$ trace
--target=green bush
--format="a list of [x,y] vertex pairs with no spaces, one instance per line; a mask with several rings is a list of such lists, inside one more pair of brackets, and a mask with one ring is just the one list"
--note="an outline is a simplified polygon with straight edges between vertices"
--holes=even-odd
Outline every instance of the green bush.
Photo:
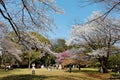
[[1,65],[1,69],[5,69],[5,65]]
[[100,62],[96,61],[98,62],[94,62],[89,66],[92,67],[100,67]]
[[115,55],[111,55],[108,60],[107,67],[112,69],[116,67],[120,68],[120,54],[113,54]]

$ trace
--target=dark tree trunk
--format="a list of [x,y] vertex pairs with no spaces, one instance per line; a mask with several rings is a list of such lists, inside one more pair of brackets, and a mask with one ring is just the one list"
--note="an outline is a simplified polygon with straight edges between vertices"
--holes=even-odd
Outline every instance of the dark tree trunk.
[[1,67],[2,61],[2,57],[0,55],[0,69]]
[[102,57],[98,59],[101,65],[101,67],[103,71],[103,73],[108,73],[107,64],[107,57],[103,57],[105,56]]

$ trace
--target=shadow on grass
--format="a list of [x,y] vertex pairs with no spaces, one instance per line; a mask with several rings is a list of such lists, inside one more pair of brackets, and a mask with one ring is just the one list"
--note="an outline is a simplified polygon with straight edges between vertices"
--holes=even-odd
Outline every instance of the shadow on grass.
[[0,80],[91,80],[86,77],[74,76],[52,76],[38,75],[32,75],[29,74],[25,75],[13,75],[0,78]]
[[[72,70],[72,73],[79,73],[83,72],[90,73],[100,73],[98,71],[94,70],[79,70],[81,71],[77,70]],[[69,70],[65,71],[68,72],[69,72]]]
[[37,76],[39,75],[33,75],[27,74],[29,75],[13,75],[0,78],[0,80],[44,80],[46,77],[47,79],[47,77],[43,75]]
[[[79,71],[80,70],[74,69],[73,69],[71,73],[80,73],[84,74],[88,77],[96,78],[102,80],[109,80],[109,76],[107,76],[107,74],[100,73],[98,70],[90,69],[83,69]],[[67,72],[69,72],[69,70],[64,71]],[[86,78],[85,80],[87,80]],[[84,80],[84,79],[83,78],[83,80]]]

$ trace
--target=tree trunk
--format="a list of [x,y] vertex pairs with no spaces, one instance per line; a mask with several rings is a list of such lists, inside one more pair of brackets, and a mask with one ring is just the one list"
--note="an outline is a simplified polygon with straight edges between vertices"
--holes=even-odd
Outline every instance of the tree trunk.
[[108,73],[108,70],[105,64],[103,63],[106,63],[104,60],[102,65],[101,63],[102,70],[103,68],[103,73]]
[[29,69],[30,67],[30,63],[31,65],[30,61],[30,57],[29,55],[28,67]]
[[107,58],[105,57],[100,58],[98,59],[101,65],[103,72],[104,73],[108,73],[107,64],[106,66],[107,62]]
[[30,68],[31,62],[31,55],[32,51],[30,51],[29,55],[28,64],[28,68]]
[[2,57],[0,55],[0,69],[1,67],[2,61]]

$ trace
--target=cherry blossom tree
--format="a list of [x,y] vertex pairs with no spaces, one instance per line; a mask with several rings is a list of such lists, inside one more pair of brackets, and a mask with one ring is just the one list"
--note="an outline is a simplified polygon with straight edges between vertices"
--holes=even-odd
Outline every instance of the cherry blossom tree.
[[[19,46],[15,43],[9,40],[4,39],[4,42],[3,40],[1,44],[2,50],[2,56],[1,60],[2,60],[6,57],[3,56],[5,55],[9,57],[13,59],[11,60],[14,60],[14,62],[17,61],[15,62],[21,63],[22,61],[20,57],[20,56],[22,53],[21,49],[16,46]],[[3,64],[5,64],[4,62]]]
[[[50,15],[54,13],[60,14],[64,12],[56,5],[56,4],[54,0],[0,0],[0,14],[1,12],[0,18],[0,22],[4,23],[8,28],[9,31],[14,31],[18,39],[18,43],[21,45],[23,45],[27,48],[25,49],[31,50],[30,46],[31,48],[34,45],[36,45],[40,47],[40,46],[44,47],[45,45],[44,43],[44,45],[37,42],[34,43],[33,41],[36,41],[29,35],[29,31],[38,32],[41,34],[45,34],[47,30],[48,31],[52,31],[52,30],[51,26],[55,26],[54,21],[54,20]],[[47,49],[45,50],[49,51],[51,50]],[[39,44],[34,44],[37,43]]]
[[[119,20],[111,17],[107,18],[105,19],[107,20],[102,21],[104,20],[100,18],[95,21],[88,24],[80,25],[74,25],[71,32],[71,38],[70,42],[68,42],[70,46],[70,43],[74,44],[87,45],[89,46],[91,52],[95,51],[94,52],[93,54],[99,56],[99,58],[100,60],[98,61],[102,61],[101,64],[102,67],[104,72],[107,72],[107,69],[106,64],[109,56],[112,52],[112,49],[111,49],[114,45],[119,43],[120,41],[120,35],[119,30],[120,32],[120,27]],[[91,16],[89,17],[89,21],[91,18],[91,20],[99,16],[100,13],[96,12]],[[98,54],[100,55],[97,55]],[[103,56],[100,56],[101,55]]]
[[61,63],[66,59],[70,57],[70,55],[69,51],[64,51],[64,52],[56,54],[56,61],[57,63]]
[[51,28],[50,28],[53,24],[53,20],[54,19],[50,18],[50,14],[52,11],[56,13],[62,13],[61,9],[55,5],[55,1],[53,0],[0,0],[0,11],[1,15],[0,16],[2,21],[5,22],[6,25],[10,25],[12,26],[8,26],[13,29],[18,37],[18,38],[22,37],[20,35],[20,31],[28,31],[33,30],[38,31],[36,30],[43,32],[47,30],[51,30]]
[[91,21],[93,21],[102,17],[103,19],[103,20],[110,14],[115,13],[113,12],[119,13],[120,5],[120,1],[118,0],[109,0],[111,1],[107,0],[80,0],[81,5],[85,5],[83,4],[90,6],[88,5],[95,4],[100,4],[100,6],[101,6],[106,10],[102,15],[98,17],[93,20]]
[[[25,32],[21,34],[23,35],[21,36],[24,36],[24,40],[23,40],[18,44],[21,44],[23,48],[24,49],[29,51],[29,55],[30,55],[32,54],[33,50],[33,48],[39,50],[40,50],[40,58],[42,58],[45,54],[49,54],[54,56],[58,53],[56,53],[51,50],[51,46],[50,43],[44,42],[40,40],[39,39],[37,35],[36,36],[29,33],[30,32]],[[29,57],[29,69],[30,67],[30,56]],[[45,41],[45,40],[44,39],[44,41]],[[23,46],[23,44],[24,44],[24,45]]]
[[[54,12],[56,14],[57,13],[57,14],[60,14],[64,12],[61,10],[61,8],[59,8],[56,4],[55,0],[0,0],[0,25],[2,25],[2,26],[0,26],[1,29],[1,32],[3,32],[3,28],[5,30],[5,27],[7,27],[8,29],[7,29],[8,32],[14,31],[16,35],[17,38],[12,38],[12,41],[13,39],[16,39],[16,42],[17,44],[22,45],[23,48],[26,49],[32,52],[32,47],[35,47],[39,49],[42,49],[44,52],[43,53],[46,52],[54,54],[54,52],[51,51],[50,46],[49,44],[45,44],[45,43],[40,42],[35,36],[32,36],[31,34],[29,34],[30,31],[33,31],[33,32],[39,32],[40,34],[46,34],[46,31],[52,31],[52,27],[51,26],[55,26],[54,20],[53,17],[51,17],[50,15],[53,15]],[[9,51],[10,50],[10,53],[13,53],[14,52],[14,50],[16,51],[15,49],[17,48],[14,47],[15,49],[13,50],[13,49],[9,49],[11,47],[7,48],[7,51]],[[4,32],[4,33],[2,33],[2,38],[4,38],[5,36],[3,36],[3,35],[5,35],[6,33]],[[5,25],[5,27],[1,27]],[[13,50],[12,52],[11,52],[11,50]],[[7,41],[9,43],[9,41]],[[6,47],[8,47],[7,45]],[[3,45],[4,46],[5,44]],[[9,45],[10,46],[11,44]],[[4,23],[4,25],[3,24]]]

